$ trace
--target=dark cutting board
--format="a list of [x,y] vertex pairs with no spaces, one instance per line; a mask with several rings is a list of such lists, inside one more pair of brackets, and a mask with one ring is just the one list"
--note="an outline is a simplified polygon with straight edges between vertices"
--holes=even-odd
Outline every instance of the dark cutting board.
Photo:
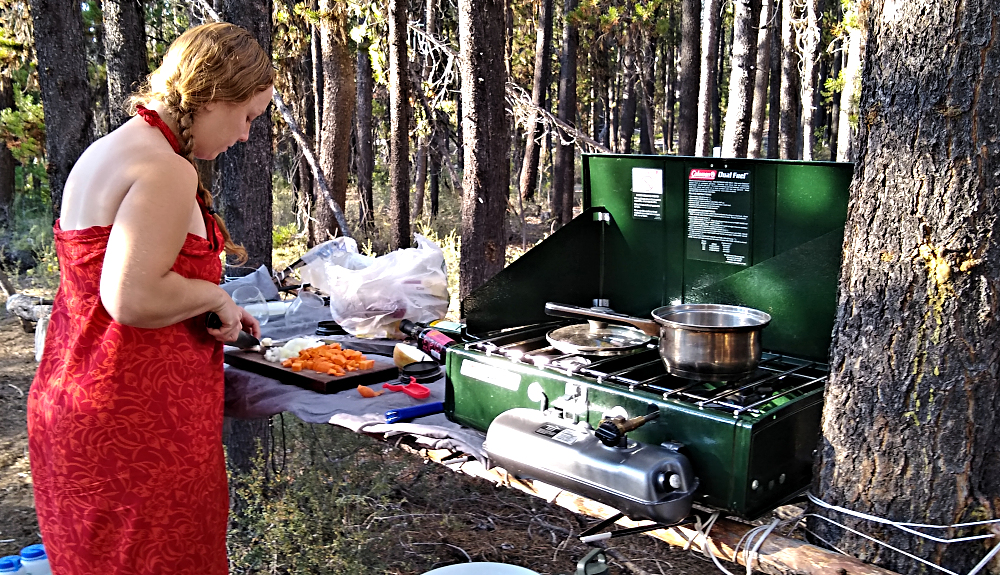
[[396,380],[398,376],[398,369],[391,358],[366,352],[365,357],[375,361],[374,369],[349,372],[342,376],[329,375],[306,369],[296,372],[277,363],[266,361],[261,353],[256,351],[227,348],[224,354],[225,362],[231,366],[274,379],[283,383],[295,385],[321,393],[334,393],[348,389],[353,389],[360,385],[371,385]]

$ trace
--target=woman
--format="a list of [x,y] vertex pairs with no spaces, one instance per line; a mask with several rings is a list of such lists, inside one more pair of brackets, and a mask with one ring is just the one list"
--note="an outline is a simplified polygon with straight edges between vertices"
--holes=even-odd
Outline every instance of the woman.
[[[259,336],[259,324],[219,287],[221,250],[245,258],[245,251],[233,244],[220,218],[213,212],[211,195],[199,182],[193,158],[212,159],[237,141],[247,141],[251,121],[265,111],[272,97],[274,72],[266,53],[246,31],[230,24],[208,24],[190,29],[172,44],[162,64],[132,101],[140,114],[86,149],[68,176],[55,234],[62,275],[47,333],[45,351],[30,392],[28,420],[30,456],[39,524],[54,574],[221,574],[229,572],[225,545],[228,499],[221,435],[223,404],[222,342],[234,340],[241,329]],[[215,330],[205,327],[208,311],[218,315],[223,325]]]

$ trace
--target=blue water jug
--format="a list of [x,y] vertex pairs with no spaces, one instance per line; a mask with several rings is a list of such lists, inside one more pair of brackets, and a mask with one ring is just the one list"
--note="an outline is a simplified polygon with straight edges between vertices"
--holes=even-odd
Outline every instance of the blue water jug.
[[25,575],[51,575],[51,570],[46,552],[43,544],[30,545],[22,549],[20,555],[21,564]]
[[21,564],[20,556],[14,555],[9,556],[0,557],[0,575],[24,575],[25,573]]

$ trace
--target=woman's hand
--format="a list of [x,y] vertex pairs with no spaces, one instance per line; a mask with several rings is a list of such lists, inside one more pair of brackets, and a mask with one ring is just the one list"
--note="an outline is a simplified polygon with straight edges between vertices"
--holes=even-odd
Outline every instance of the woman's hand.
[[237,306],[231,299],[226,298],[221,307],[213,310],[221,324],[207,328],[208,333],[220,342],[227,343],[235,341],[242,330],[256,337],[260,339],[260,324],[251,314],[241,307]]

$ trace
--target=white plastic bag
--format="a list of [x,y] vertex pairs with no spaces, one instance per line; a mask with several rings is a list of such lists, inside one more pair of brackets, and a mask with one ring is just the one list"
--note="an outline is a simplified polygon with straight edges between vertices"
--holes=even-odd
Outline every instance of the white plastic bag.
[[415,234],[416,248],[401,249],[373,259],[369,265],[360,269],[348,269],[334,260],[358,260],[340,254],[336,257],[320,257],[306,264],[300,271],[302,281],[313,285],[330,295],[331,317],[350,334],[360,337],[383,338],[402,338],[397,326],[402,318],[424,323],[444,318],[449,306],[446,267],[442,250],[433,242],[419,234]]

